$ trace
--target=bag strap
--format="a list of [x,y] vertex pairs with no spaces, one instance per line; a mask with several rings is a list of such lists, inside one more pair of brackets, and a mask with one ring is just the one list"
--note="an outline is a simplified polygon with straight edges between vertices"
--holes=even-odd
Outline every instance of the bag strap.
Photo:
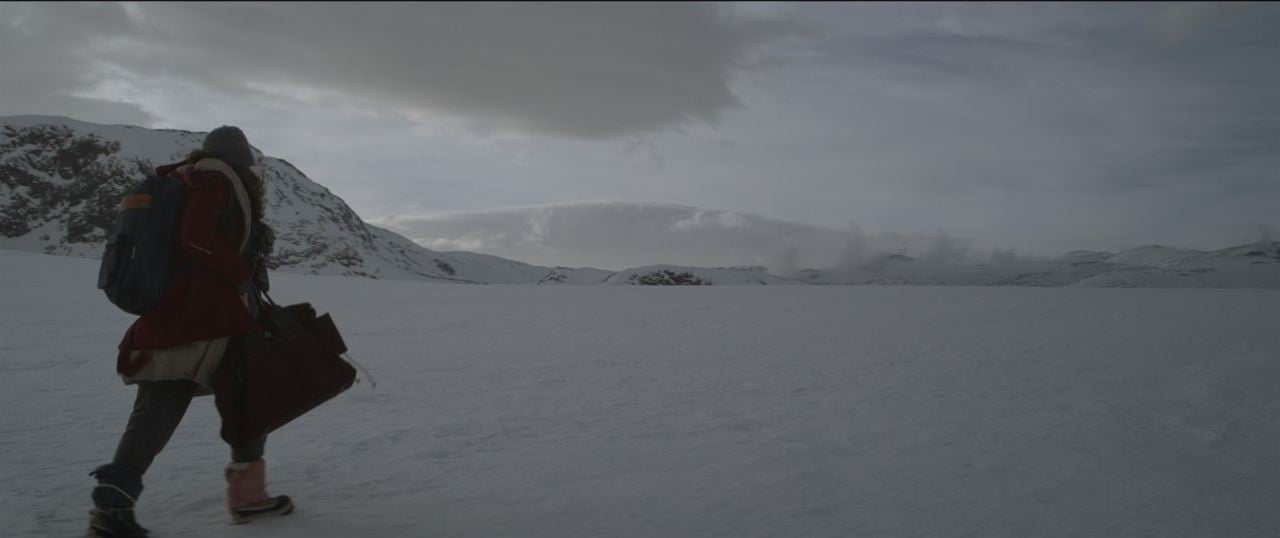
[[252,224],[252,208],[248,193],[238,173],[230,166],[220,159],[212,158],[205,158],[195,163],[193,170],[218,171],[230,181],[236,202],[238,203],[244,224],[241,244],[238,249],[238,253],[243,254],[249,242]]

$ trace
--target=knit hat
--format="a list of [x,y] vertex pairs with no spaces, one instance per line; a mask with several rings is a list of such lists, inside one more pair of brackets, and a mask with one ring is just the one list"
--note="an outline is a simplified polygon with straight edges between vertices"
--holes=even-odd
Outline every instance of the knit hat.
[[218,158],[231,165],[250,169],[254,164],[254,159],[252,151],[244,133],[237,127],[224,125],[215,129],[208,134],[203,142],[202,151],[210,156]]

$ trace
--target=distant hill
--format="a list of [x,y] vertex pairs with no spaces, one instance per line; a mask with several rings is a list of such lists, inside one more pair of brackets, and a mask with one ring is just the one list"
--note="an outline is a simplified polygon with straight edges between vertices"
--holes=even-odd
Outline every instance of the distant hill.
[[703,268],[664,265],[655,265],[630,269],[614,273],[601,283],[607,284],[622,285],[657,286],[704,285],[786,285],[805,284],[805,282],[785,278],[770,274],[761,267]]
[[1194,254],[1161,261],[1161,257],[1170,253],[1174,249],[1151,250],[1159,255],[1150,258],[1151,264],[1103,273],[1076,282],[1073,286],[1084,287],[1174,288],[1280,288],[1280,241],[1263,241],[1205,253]]
[[1106,261],[1119,264],[1157,267],[1171,264],[1205,253],[1201,250],[1174,248],[1158,245],[1147,245],[1122,252],[1110,257]]

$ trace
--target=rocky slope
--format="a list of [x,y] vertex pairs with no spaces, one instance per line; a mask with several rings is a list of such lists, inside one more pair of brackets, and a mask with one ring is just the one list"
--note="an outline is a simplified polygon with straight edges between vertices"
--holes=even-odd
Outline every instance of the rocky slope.
[[804,282],[785,278],[770,274],[762,267],[703,268],[666,265],[655,265],[629,269],[611,274],[601,283],[613,285],[652,286],[692,286],[715,285],[777,285],[804,284]]

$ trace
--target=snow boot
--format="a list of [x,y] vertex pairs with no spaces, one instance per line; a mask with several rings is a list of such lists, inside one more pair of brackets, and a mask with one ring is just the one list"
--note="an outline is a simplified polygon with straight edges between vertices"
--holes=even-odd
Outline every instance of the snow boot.
[[118,509],[114,508],[104,509],[99,508],[91,511],[89,529],[86,536],[96,538],[146,538],[149,531],[137,523],[132,509]]
[[290,514],[295,506],[287,495],[271,496],[267,494],[265,485],[266,477],[264,460],[260,458],[252,462],[229,465],[225,471],[228,488],[228,508],[234,524],[242,524],[266,517]]
[[141,473],[129,467],[111,464],[100,466],[89,474],[96,478],[98,483],[93,489],[92,498],[95,508],[90,513],[90,521],[87,536],[103,538],[145,538],[148,534],[148,530],[140,526],[135,519],[133,508],[142,490]]

